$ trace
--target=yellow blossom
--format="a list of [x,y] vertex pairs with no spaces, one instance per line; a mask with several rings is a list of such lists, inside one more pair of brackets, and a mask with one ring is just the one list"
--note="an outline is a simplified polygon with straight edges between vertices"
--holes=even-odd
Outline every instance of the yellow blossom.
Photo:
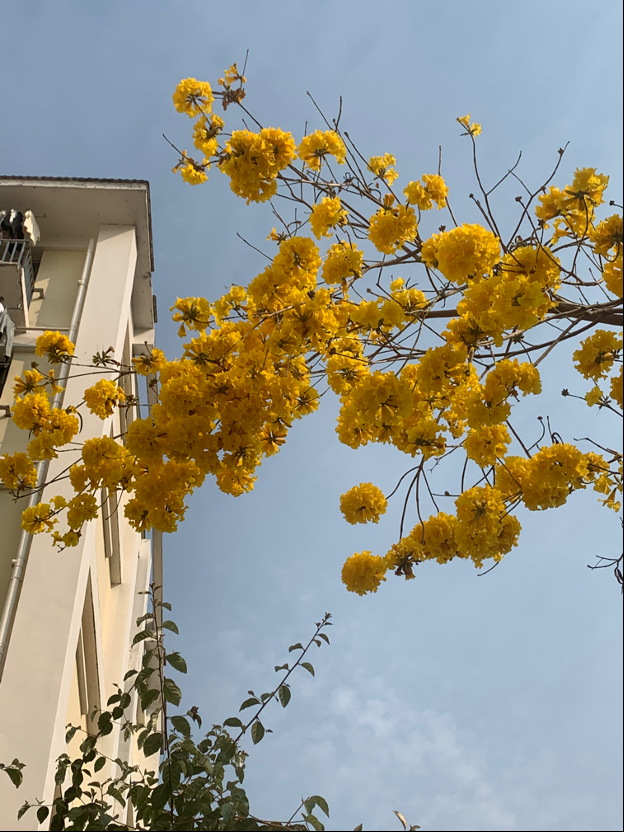
[[468,457],[482,467],[494,464],[496,460],[504,456],[511,439],[506,426],[498,424],[489,426],[483,426],[471,430],[464,442],[464,449]]
[[623,220],[622,216],[616,214],[605,219],[589,232],[589,239],[593,243],[595,253],[607,257],[610,251],[614,249],[616,253],[621,253],[624,240]]
[[313,133],[303,138],[299,146],[297,151],[299,158],[303,160],[305,164],[313,170],[320,171],[323,160],[328,156],[333,156],[339,164],[344,164],[346,159],[346,148],[343,141],[337,133],[333,130],[323,131],[318,130]]
[[204,115],[210,112],[214,98],[210,84],[206,82],[200,82],[193,78],[188,78],[181,81],[177,86],[173,96],[173,102],[176,110],[181,113],[186,113],[190,118],[200,115]]
[[417,233],[417,225],[416,216],[411,206],[400,206],[396,208],[389,208],[383,207],[370,218],[369,238],[380,252],[387,254],[392,254],[406,243],[414,240]]
[[377,177],[385,181],[390,185],[397,179],[399,175],[394,166],[396,163],[396,158],[391,154],[386,153],[382,156],[374,156],[369,159],[368,166],[369,170]]
[[313,206],[312,212],[310,216],[310,226],[316,238],[319,239],[324,236],[331,237],[333,230],[338,226],[343,226],[347,220],[347,212],[343,209],[339,198],[324,197],[321,202]]
[[157,373],[166,365],[167,361],[163,352],[157,348],[153,348],[149,354],[140,356],[133,358],[133,364],[137,373],[144,376]]
[[21,528],[30,534],[37,534],[46,531],[51,531],[53,526],[58,522],[53,516],[52,507],[47,503],[39,503],[39,504],[25,509],[22,514]]
[[364,551],[350,556],[345,563],[342,570],[342,580],[348,591],[363,595],[376,592],[385,577],[386,566],[384,558],[372,555],[370,551]]
[[494,266],[500,259],[500,246],[498,238],[490,231],[479,225],[465,224],[437,236],[436,245],[436,253],[437,267],[448,280],[457,283],[464,283],[467,279],[478,280],[491,273]]
[[5,487],[11,491],[18,492],[26,488],[35,488],[37,481],[37,470],[26,454],[21,452],[17,452],[12,454],[3,454],[0,458],[0,480]]
[[612,331],[598,329],[590,337],[581,342],[581,348],[574,352],[573,357],[576,369],[587,379],[597,380],[607,375],[623,345],[622,336]]
[[322,275],[325,282],[331,284],[336,284],[349,279],[362,277],[363,252],[357,249],[355,244],[343,240],[331,246],[328,251],[322,269]]
[[70,341],[68,337],[57,331],[46,331],[37,338],[35,351],[38,356],[45,356],[49,362],[53,364],[65,362],[74,354],[74,344]]
[[90,412],[98,416],[102,419],[105,419],[113,414],[115,407],[119,406],[126,398],[122,389],[113,381],[102,379],[91,387],[86,389],[84,395],[84,400]]
[[387,502],[381,490],[372,483],[362,483],[342,495],[340,499],[340,509],[348,523],[353,524],[372,522],[377,524],[380,516],[386,512]]

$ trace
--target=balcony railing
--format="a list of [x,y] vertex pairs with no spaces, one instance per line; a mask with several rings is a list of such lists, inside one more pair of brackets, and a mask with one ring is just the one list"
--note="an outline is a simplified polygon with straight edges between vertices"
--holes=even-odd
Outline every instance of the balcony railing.
[[26,305],[30,304],[34,286],[35,279],[31,251],[31,244],[29,240],[9,239],[0,239],[0,267],[3,265],[14,265],[22,269],[24,280],[24,288],[26,295]]
[[0,239],[0,297],[4,297],[3,304],[17,327],[28,327],[29,323],[28,310],[34,289],[34,281],[35,275],[32,259],[31,244],[28,240],[12,239]]

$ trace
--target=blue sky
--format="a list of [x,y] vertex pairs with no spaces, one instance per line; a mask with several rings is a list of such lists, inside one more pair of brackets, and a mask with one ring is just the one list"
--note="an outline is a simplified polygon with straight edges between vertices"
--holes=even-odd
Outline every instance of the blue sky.
[[[587,570],[597,554],[618,554],[621,546],[619,521],[598,506],[593,493],[577,493],[557,512],[524,514],[521,544],[493,573],[482,578],[466,563],[422,566],[413,582],[389,581],[375,597],[347,595],[338,578],[345,556],[365,548],[382,554],[397,537],[397,504],[377,527],[349,527],[338,512],[338,495],[356,483],[372,480],[387,492],[407,466],[393,449],[374,447],[355,452],[338,444],[334,431],[336,404],[328,400],[320,412],[296,425],[283,452],[263,465],[255,492],[235,501],[208,484],[191,499],[187,522],[166,544],[166,592],[182,631],[179,647],[191,665],[184,698],[212,722],[233,714],[249,689],[268,689],[290,643],[303,639],[325,610],[333,613],[332,645],[315,655],[316,679],[302,672],[289,707],[266,720],[274,732],[252,752],[247,784],[256,812],[265,816],[288,816],[303,794],[322,793],[331,805],[330,829],[397,829],[393,808],[428,830],[617,830],[621,828],[620,665],[620,598],[612,575]],[[343,95],[343,123],[366,155],[393,152],[405,181],[435,170],[440,143],[455,212],[468,217],[469,159],[454,118],[469,111],[485,127],[480,142],[485,177],[492,181],[524,151],[522,171],[531,182],[542,181],[561,145],[571,141],[558,183],[566,184],[576,166],[592,165],[611,175],[611,197],[621,203],[621,4],[617,2],[448,2],[337,0],[217,3],[151,0],[95,2],[3,2],[1,173],[150,179],[152,196],[160,345],[172,356],[180,348],[166,311],[180,294],[216,297],[232,282],[245,283],[263,268],[261,258],[237,239],[236,230],[261,247],[273,224],[267,205],[247,208],[216,171],[204,187],[190,188],[169,172],[176,160],[160,134],[190,148],[188,120],[174,112],[170,97],[178,80],[190,76],[213,81],[249,48],[247,104],[264,122],[296,133],[321,125],[306,92],[332,113]],[[543,366],[554,393],[524,404],[517,423],[531,434],[536,416],[548,414],[566,439],[593,434],[615,442],[615,422],[557,394],[563,384],[581,389],[567,350]]]

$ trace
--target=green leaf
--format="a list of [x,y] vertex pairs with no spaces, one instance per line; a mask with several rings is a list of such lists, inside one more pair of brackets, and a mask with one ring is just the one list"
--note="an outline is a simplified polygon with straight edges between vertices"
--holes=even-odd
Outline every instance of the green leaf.
[[160,697],[160,693],[157,689],[152,689],[143,694],[140,696],[141,706],[142,710],[145,712],[152,703]]
[[261,704],[259,699],[253,697],[248,699],[243,702],[239,709],[241,711],[247,708],[257,705]]
[[116,694],[112,695],[108,698],[107,702],[107,706],[109,706],[120,701],[121,697],[121,696],[120,692]]
[[288,663],[287,663],[280,666],[275,666],[274,670],[276,671],[274,672],[278,672],[282,670],[289,670],[289,666]]
[[295,644],[290,646],[289,648],[289,652],[293,652],[294,650],[299,649],[303,650],[304,648],[302,644],[301,643],[297,643]]
[[278,693],[279,700],[283,708],[285,708],[289,702],[291,698],[291,693],[290,689],[287,685],[283,685],[279,687]]
[[148,736],[145,741],[143,747],[143,752],[146,757],[149,757],[156,753],[160,752],[162,747],[163,738],[161,733],[155,733]]
[[27,811],[31,808],[31,804],[27,802],[25,802],[19,810],[17,816],[17,820],[20,820]]
[[124,681],[126,681],[130,678],[137,674],[139,672],[136,670],[130,670],[123,676]]
[[321,796],[317,795],[313,795],[303,802],[308,812],[317,805],[324,813],[329,818],[329,808],[326,800]]
[[303,815],[303,819],[313,827],[318,832],[324,832],[324,826],[321,821],[312,814],[308,813],[307,815]]
[[94,765],[94,772],[98,772],[103,768],[106,763],[106,759],[104,756],[100,756],[96,761]]
[[187,738],[191,736],[191,729],[190,724],[187,719],[183,716],[178,715],[171,717],[171,722],[175,730],[183,736]]
[[140,642],[149,638],[154,638],[154,632],[150,630],[144,630],[137,633],[134,637],[132,643],[133,646]]
[[149,612],[148,612],[143,615],[137,618],[136,621],[136,626],[138,627],[145,621],[153,619],[153,613]]
[[176,706],[180,704],[182,696],[180,688],[177,685],[172,679],[165,678],[163,684],[163,692],[165,700]]
[[318,635],[318,637],[322,639],[328,644],[330,644],[330,641],[328,637],[325,633],[320,632]]
[[112,719],[111,713],[107,712],[103,712],[98,719],[98,728],[101,730],[105,728],[105,726],[109,725]]
[[272,698],[273,694],[274,693],[262,693],[260,697],[263,703]]
[[66,731],[65,740],[66,744],[69,744],[79,729],[78,726],[71,726],[67,732]]
[[363,828],[363,824],[361,823],[356,827],[354,828],[353,832],[362,832]]
[[173,652],[166,655],[165,661],[172,667],[176,670],[182,673],[187,673],[187,665],[185,659],[181,656],[179,652]]
[[251,734],[252,741],[255,745],[260,742],[264,736],[265,730],[263,726],[260,721],[256,720],[253,724],[251,728]]
[[303,662],[299,665],[304,668],[313,676],[315,676],[315,672],[313,666],[308,662]]
[[220,811],[221,817],[226,825],[224,828],[228,828],[229,825],[236,810],[236,805],[232,802],[227,802],[222,806]]
[[126,801],[120,790],[119,790],[112,785],[109,786],[106,793],[110,795],[116,800],[125,808]]
[[179,630],[177,626],[174,621],[167,620],[162,623],[161,627],[175,633],[175,634],[179,634]]
[[46,806],[40,806],[37,811],[36,815],[39,823],[43,823],[48,816],[50,809]]
[[3,769],[6,773],[15,787],[19,788],[23,780],[23,776],[22,772],[18,769],[10,766],[4,767],[3,765]]
[[242,728],[243,724],[238,717],[229,717],[224,721],[223,725],[227,727],[237,727]]

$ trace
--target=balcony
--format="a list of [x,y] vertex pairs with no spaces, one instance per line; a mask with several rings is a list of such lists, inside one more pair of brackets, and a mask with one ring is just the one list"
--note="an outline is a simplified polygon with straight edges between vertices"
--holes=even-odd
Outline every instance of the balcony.
[[34,272],[30,241],[15,239],[0,239],[0,297],[4,298],[3,304],[11,319],[16,327],[25,328],[29,327],[28,309],[33,292],[34,284]]

